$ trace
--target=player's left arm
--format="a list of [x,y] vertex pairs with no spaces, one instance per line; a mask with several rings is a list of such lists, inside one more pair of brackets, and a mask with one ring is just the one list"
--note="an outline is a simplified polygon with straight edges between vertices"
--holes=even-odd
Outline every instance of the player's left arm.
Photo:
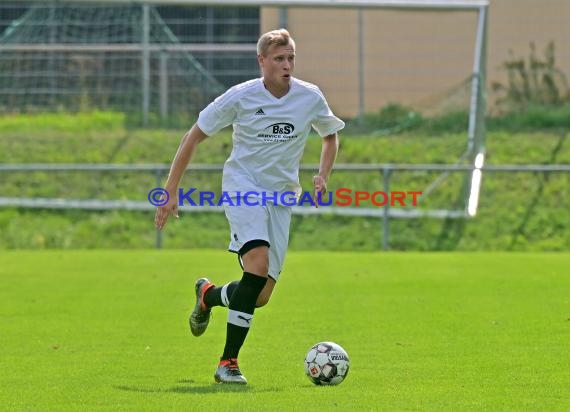
[[314,193],[314,201],[317,208],[319,204],[318,200],[319,192],[320,194],[321,200],[326,193],[327,189],[327,183],[337,156],[339,144],[337,132],[323,137],[322,142],[322,148],[319,167],[319,173],[313,177]]

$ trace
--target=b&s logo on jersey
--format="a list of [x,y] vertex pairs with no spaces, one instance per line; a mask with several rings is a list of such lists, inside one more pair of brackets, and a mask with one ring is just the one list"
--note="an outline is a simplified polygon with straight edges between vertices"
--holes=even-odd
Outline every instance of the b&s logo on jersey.
[[293,134],[295,128],[293,124],[284,122],[282,123],[275,123],[267,127],[257,135],[262,138],[264,142],[283,142],[290,141],[298,137],[298,134]]

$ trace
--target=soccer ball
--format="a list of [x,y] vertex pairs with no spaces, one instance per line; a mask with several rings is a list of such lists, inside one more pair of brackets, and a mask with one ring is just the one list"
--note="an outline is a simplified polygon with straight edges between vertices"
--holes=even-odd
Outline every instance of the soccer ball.
[[339,345],[333,342],[320,342],[311,347],[305,358],[305,371],[309,379],[316,385],[339,385],[346,377],[349,370],[349,360],[347,352]]

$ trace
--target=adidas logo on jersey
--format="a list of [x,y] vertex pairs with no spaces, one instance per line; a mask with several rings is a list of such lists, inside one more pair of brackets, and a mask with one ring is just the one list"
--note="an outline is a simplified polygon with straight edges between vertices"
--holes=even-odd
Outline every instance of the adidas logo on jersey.
[[261,107],[255,114],[256,115],[265,115],[265,113]]

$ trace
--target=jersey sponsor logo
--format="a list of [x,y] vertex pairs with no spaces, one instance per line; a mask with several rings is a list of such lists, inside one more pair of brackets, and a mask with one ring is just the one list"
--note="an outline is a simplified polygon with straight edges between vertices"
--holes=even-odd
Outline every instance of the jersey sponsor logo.
[[295,127],[292,123],[278,122],[280,123],[275,123],[268,126],[261,132],[258,135],[258,137],[262,138],[264,142],[284,142],[289,141],[298,137],[298,134],[293,134]]
[[261,107],[256,113],[255,111],[255,115],[265,115],[265,113]]
[[292,133],[294,130],[294,125],[290,123],[276,123],[267,127],[265,130],[270,130],[274,134],[282,134],[286,135]]

